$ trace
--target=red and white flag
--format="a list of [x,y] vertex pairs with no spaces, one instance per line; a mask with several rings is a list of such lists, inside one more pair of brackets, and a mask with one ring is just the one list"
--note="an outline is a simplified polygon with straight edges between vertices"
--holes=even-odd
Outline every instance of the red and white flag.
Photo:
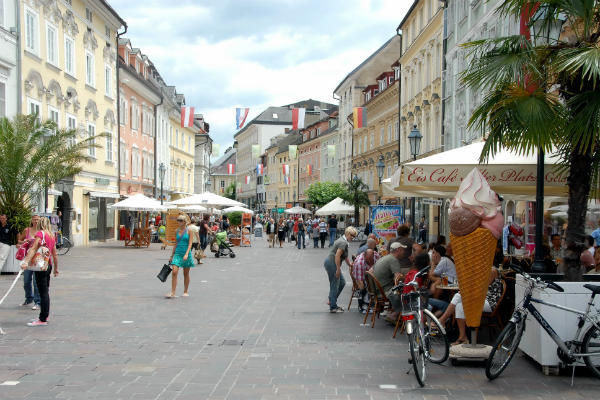
[[283,175],[285,176],[289,176],[290,169],[288,164],[284,164],[282,167],[283,171]]
[[229,175],[233,175],[235,172],[235,164],[230,164],[232,163],[228,164],[228,173]]
[[250,184],[250,176],[246,175],[245,178],[245,183],[246,185]]
[[293,125],[292,129],[295,130],[299,129],[303,129],[305,125],[305,113],[306,109],[304,108],[292,108],[292,125]]
[[181,127],[191,127],[193,126],[194,118],[194,107],[185,106],[181,106]]

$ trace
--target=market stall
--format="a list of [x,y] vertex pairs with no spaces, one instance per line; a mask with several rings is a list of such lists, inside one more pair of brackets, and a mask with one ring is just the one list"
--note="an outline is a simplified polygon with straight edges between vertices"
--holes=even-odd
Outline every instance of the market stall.
[[354,214],[354,206],[348,204],[338,197],[337,197],[317,210],[315,214],[319,216],[326,216],[334,214],[339,215],[346,214]]

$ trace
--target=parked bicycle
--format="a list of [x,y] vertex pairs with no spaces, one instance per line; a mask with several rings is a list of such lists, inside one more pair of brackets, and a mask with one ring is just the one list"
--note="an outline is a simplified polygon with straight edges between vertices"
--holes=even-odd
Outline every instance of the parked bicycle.
[[[532,293],[535,288],[543,290],[550,288],[559,292],[564,292],[564,289],[555,283],[532,277],[513,264],[513,269],[522,275],[526,282],[526,287],[523,300],[516,308],[510,320],[495,342],[486,363],[486,376],[491,380],[497,378],[509,364],[515,354],[524,332],[528,313],[530,312],[558,346],[558,355],[562,362],[571,366],[577,359],[582,359],[590,370],[600,379],[600,308],[596,306],[596,311],[592,311],[595,296],[600,293],[600,285],[585,284],[584,287],[592,292],[586,310],[582,311],[541,300],[533,297]],[[579,315],[578,328],[573,339],[564,342],[532,303],[538,303],[550,307]],[[582,336],[584,327],[588,328]]]
[[61,232],[57,232],[57,238],[56,247],[58,255],[64,255],[68,253],[71,248],[72,247],[73,247],[72,243],[67,237],[63,236]]
[[[433,313],[427,309],[428,290],[425,288],[419,289],[416,279],[427,274],[430,267],[426,267],[417,273],[411,282],[398,284],[392,290],[399,296],[401,304],[392,304],[395,310],[400,308],[405,330],[408,338],[411,359],[416,378],[420,386],[424,386],[426,377],[426,361],[440,364],[446,361],[449,355],[449,343],[445,329]],[[415,290],[408,293],[402,293],[402,289],[406,286],[411,286]]]

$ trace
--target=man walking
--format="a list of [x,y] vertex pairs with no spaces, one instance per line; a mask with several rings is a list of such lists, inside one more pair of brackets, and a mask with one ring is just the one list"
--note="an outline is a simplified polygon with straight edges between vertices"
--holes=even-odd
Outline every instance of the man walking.
[[336,237],[338,222],[335,214],[332,214],[328,221],[328,228],[330,237],[329,238],[329,247],[332,247],[335,241]]
[[269,245],[270,249],[272,246],[274,249],[275,241],[275,235],[277,228],[276,226],[273,218],[271,218],[271,219],[267,221],[265,230],[267,235]]
[[427,241],[427,231],[428,231],[424,216],[422,216],[421,219],[420,223],[418,225],[418,242],[421,243],[426,243]]

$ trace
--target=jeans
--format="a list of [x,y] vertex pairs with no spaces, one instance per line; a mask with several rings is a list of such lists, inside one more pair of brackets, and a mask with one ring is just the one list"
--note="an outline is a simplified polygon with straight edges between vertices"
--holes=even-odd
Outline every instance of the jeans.
[[[34,275],[34,271],[28,270],[23,271],[24,280],[25,302],[28,304],[33,302],[36,304],[40,304],[40,295],[38,287],[37,287]],[[33,289],[31,288],[33,284]]]
[[345,285],[345,280],[343,275],[341,272],[339,278],[336,277],[336,267],[335,262],[330,260],[328,257],[323,264],[328,275],[330,286],[329,294],[330,310],[333,310],[337,308],[337,300]]
[[297,245],[298,249],[304,248],[306,247],[305,238],[305,232],[303,231],[299,231],[297,234]]
[[205,234],[201,234],[199,235],[200,239],[200,248],[204,251],[206,248],[208,244],[207,239],[207,235]]
[[40,308],[39,321],[46,322],[49,314],[50,304],[49,292],[50,278],[52,267],[53,266],[49,266],[48,270],[44,271],[35,271],[35,280],[37,288],[41,300],[40,304]]
[[449,303],[443,300],[434,298],[429,298],[428,300],[428,304],[439,310],[443,313],[445,312],[449,304]]
[[326,232],[320,232],[319,237],[321,244],[321,248],[324,248],[324,244],[326,240],[327,234]]
[[329,241],[329,247],[332,247],[334,243],[335,242],[337,229],[335,228],[330,228],[329,231],[329,236],[330,234]]
[[313,242],[314,248],[318,248],[319,246],[319,238],[318,236],[314,237],[313,235]]

